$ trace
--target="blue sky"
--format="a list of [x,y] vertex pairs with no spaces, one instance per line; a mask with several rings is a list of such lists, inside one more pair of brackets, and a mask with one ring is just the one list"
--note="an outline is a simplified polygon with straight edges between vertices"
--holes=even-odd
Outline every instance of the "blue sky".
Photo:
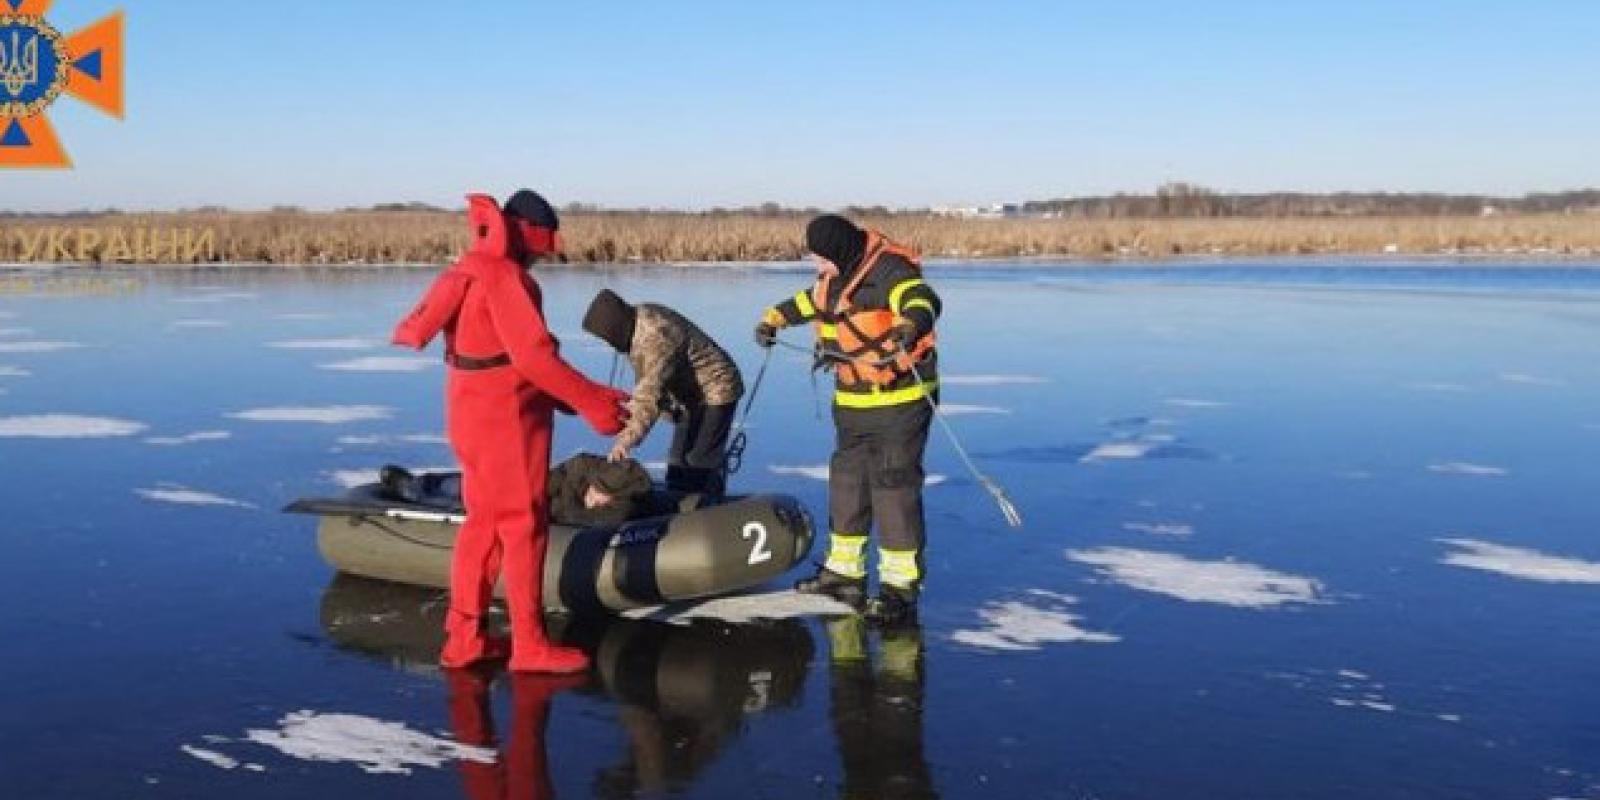
[[[51,113],[77,168],[67,173],[0,172],[0,209],[52,210],[82,207],[167,208],[215,203],[245,207],[296,204],[317,208],[411,199],[454,204],[466,190],[536,186],[558,201],[694,208],[743,203],[939,205],[1151,189],[1169,179],[1234,190],[1422,190],[1506,193],[1600,185],[1600,4],[1587,1],[1324,2],[1320,0],[1084,2],[546,2],[309,0],[197,2],[127,0],[128,115],[119,123],[64,97]],[[58,0],[49,17],[62,30],[74,29],[117,7],[106,0]]]

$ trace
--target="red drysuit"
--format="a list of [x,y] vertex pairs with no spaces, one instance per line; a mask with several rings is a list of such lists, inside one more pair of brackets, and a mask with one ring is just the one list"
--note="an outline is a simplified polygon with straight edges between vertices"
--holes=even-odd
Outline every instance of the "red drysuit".
[[[582,676],[544,676],[523,674],[514,676],[512,684],[513,708],[508,741],[492,763],[463,758],[460,767],[468,800],[549,800],[554,794],[548,768],[545,738],[551,699],[561,691],[578,688],[584,680]],[[488,678],[471,670],[454,670],[448,675],[450,713],[454,736],[459,743],[493,749],[497,742],[491,713]]]
[[448,369],[446,404],[448,438],[463,469],[463,495],[468,513],[456,539],[442,665],[456,668],[502,653],[482,632],[482,619],[502,568],[512,635],[512,671],[577,671],[587,666],[581,653],[549,644],[542,627],[543,564],[548,530],[546,488],[554,410],[560,405],[573,409],[602,435],[613,435],[623,426],[625,394],[590,381],[560,358],[556,343],[544,323],[539,287],[517,261],[524,253],[539,254],[554,246],[554,232],[502,214],[492,197],[470,195],[468,214],[475,241],[468,252],[436,280],[423,299],[395,331],[393,342],[421,350],[441,330],[445,333]]

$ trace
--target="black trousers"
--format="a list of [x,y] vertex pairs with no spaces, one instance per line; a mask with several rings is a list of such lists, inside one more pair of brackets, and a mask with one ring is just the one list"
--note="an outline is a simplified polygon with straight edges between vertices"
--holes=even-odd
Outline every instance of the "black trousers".
[[925,400],[895,406],[867,409],[833,408],[837,444],[830,465],[830,519],[833,532],[851,535],[866,535],[875,525],[882,549],[921,552],[926,534],[922,492],[925,477],[923,462],[933,411]]
[[725,492],[725,476],[722,469],[737,408],[736,404],[687,407],[676,425],[668,457],[666,481],[668,489],[719,496]]

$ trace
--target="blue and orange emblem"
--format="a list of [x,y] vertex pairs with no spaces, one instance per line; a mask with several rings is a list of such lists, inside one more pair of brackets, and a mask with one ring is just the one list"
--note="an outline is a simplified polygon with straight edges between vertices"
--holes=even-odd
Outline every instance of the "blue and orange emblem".
[[49,106],[64,92],[120,120],[124,112],[123,73],[123,18],[120,11],[65,37],[43,18],[54,0],[0,0],[0,168],[32,167],[67,168],[72,164],[46,115]]

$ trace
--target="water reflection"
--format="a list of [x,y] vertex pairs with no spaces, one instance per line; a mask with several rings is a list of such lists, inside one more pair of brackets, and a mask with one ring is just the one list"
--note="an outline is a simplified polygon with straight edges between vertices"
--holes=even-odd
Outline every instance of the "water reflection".
[[[494,763],[462,763],[461,769],[469,798],[550,796],[544,741],[551,697],[568,689],[608,699],[618,705],[617,718],[627,733],[628,746],[615,763],[600,770],[593,780],[592,795],[607,798],[684,790],[741,734],[748,717],[799,704],[815,646],[808,627],[795,619],[740,625],[703,621],[688,625],[608,617],[552,620],[552,632],[565,643],[579,646],[594,657],[591,674],[564,679],[541,676],[511,676],[512,715],[500,756]],[[322,628],[337,647],[413,673],[436,673],[445,604],[442,591],[337,575],[325,591],[321,609]],[[489,706],[494,672],[446,671],[454,735],[462,743],[494,748],[501,745]]]
[[830,711],[845,778],[840,795],[846,798],[937,798],[924,752],[923,729],[925,650],[921,625],[909,624],[870,629],[859,616],[832,618],[825,623],[831,676]]

